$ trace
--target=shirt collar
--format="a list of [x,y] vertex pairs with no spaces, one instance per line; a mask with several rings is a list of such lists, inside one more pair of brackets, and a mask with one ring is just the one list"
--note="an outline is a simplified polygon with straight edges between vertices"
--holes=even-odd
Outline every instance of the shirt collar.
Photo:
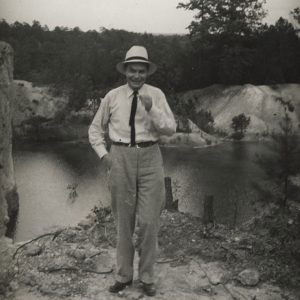
[[[128,84],[127,82],[126,87],[126,94],[127,98],[129,98],[133,95],[134,91],[132,90]],[[143,84],[143,85],[138,91],[139,94],[143,94],[145,91],[145,84]]]

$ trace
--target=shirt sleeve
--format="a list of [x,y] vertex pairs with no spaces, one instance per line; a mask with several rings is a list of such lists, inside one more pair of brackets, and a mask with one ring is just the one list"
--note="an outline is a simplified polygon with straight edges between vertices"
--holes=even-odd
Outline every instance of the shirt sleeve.
[[100,106],[89,128],[88,133],[89,137],[89,141],[92,147],[100,158],[101,159],[107,152],[105,138],[105,133],[107,132],[108,128],[108,124],[110,115],[109,108],[109,97],[110,96],[106,95],[101,102]]
[[163,92],[160,91],[157,101],[153,102],[153,104],[151,110],[149,111],[149,115],[156,130],[161,134],[170,136],[176,132],[176,122],[174,118],[174,116],[168,104],[165,96]]

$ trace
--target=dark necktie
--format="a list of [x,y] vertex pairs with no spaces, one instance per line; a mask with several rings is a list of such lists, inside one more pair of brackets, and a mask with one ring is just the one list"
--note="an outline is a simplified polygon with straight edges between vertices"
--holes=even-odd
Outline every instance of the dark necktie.
[[131,140],[130,144],[134,146],[136,144],[135,137],[135,118],[137,107],[137,98],[138,92],[136,91],[134,91],[133,96],[132,105],[131,107],[131,111],[130,115],[129,124],[131,128]]

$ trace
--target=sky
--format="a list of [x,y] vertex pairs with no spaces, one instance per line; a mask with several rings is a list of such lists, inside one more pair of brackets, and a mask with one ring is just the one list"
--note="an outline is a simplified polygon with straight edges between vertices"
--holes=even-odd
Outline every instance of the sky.
[[[127,30],[127,31],[170,34],[183,34],[188,33],[187,27],[192,20],[195,12],[187,11],[183,9],[175,9],[179,2],[187,2],[187,0],[0,0],[0,19],[5,19],[9,24],[17,21],[31,24],[33,20],[36,20],[52,29],[56,26],[62,26],[72,28],[77,26],[84,31],[89,30],[99,30],[101,27]],[[289,12],[294,8],[300,5],[300,0],[267,0],[265,7],[269,13],[265,21],[270,24],[274,24],[277,19],[282,16],[290,20]]]

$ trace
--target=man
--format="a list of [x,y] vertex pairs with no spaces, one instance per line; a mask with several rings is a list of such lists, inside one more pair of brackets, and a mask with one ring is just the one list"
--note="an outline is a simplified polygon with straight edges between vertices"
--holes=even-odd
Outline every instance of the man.
[[[134,245],[132,240],[137,216],[139,231],[139,277],[144,293],[149,296],[154,296],[156,292],[154,283],[153,269],[156,257],[157,236],[159,228],[159,217],[164,204],[165,197],[163,164],[159,147],[157,143],[160,135],[172,135],[176,130],[175,120],[164,95],[161,90],[145,83],[147,78],[157,70],[156,65],[149,61],[147,50],[141,46],[132,46],[126,54],[125,60],[117,64],[117,70],[126,76],[127,84],[112,90],[106,95],[101,104],[89,129],[89,139],[92,146],[109,171],[109,186],[111,193],[111,205],[117,228],[117,248],[116,281],[109,289],[111,293],[117,293],[132,283],[133,274]],[[108,154],[106,147],[104,137],[107,128],[112,142],[112,146]]]

